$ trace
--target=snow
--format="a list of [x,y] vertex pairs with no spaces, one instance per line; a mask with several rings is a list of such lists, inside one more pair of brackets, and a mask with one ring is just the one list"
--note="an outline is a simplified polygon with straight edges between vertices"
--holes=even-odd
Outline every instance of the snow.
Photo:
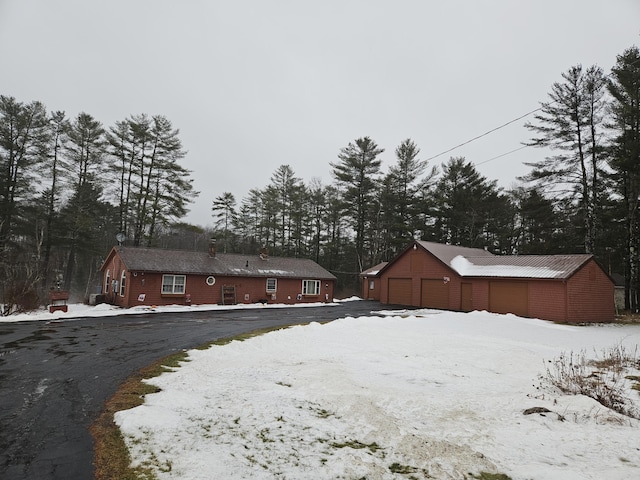
[[15,314],[7,316],[0,316],[0,322],[43,321],[52,321],[79,318],[131,315],[147,313],[156,313],[202,311],[238,309],[275,308],[298,308],[324,306],[334,306],[346,301],[360,300],[356,296],[340,300],[335,298],[332,303],[317,302],[290,304],[266,304],[260,303],[229,305],[217,305],[213,304],[193,305],[137,306],[126,309],[108,304],[100,304],[93,306],[82,304],[69,304],[67,312],[57,311],[50,313],[46,308],[26,313]]
[[[461,479],[483,471],[504,473],[515,479],[640,479],[640,421],[619,415],[587,397],[559,393],[541,380],[549,361],[566,352],[597,353],[618,345],[637,353],[640,325],[601,324],[585,326],[559,325],[540,320],[480,312],[463,313],[428,310],[414,311],[375,311],[376,315],[292,327],[242,341],[188,352],[188,360],[178,368],[148,381],[162,390],[145,397],[144,405],[116,413],[115,419],[125,437],[135,465],[151,467],[159,479],[383,479],[416,478]],[[550,413],[523,415],[524,409],[544,406]],[[638,392],[628,389],[629,401],[640,403]]]
[[484,276],[507,277],[538,278],[555,278],[563,273],[547,267],[519,266],[515,265],[477,265],[473,263],[466,257],[459,255],[451,259],[450,266],[461,276]]

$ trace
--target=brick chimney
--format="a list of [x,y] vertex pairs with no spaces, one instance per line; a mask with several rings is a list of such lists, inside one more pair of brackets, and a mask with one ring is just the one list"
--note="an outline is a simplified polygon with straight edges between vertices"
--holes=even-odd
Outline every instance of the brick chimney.
[[259,256],[262,260],[266,260],[268,257],[268,250],[266,246],[264,247],[262,247],[259,252]]
[[214,238],[211,238],[210,241],[208,251],[209,256],[213,259],[216,255],[216,242]]

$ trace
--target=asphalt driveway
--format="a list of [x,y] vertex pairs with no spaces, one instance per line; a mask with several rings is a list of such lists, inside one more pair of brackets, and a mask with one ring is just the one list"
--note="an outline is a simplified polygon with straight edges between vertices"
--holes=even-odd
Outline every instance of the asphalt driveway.
[[93,456],[93,443],[88,429],[103,408],[103,404],[126,378],[141,368],[173,352],[198,346],[207,342],[260,328],[365,315],[381,308],[379,303],[370,301],[353,301],[330,307],[240,310],[151,314],[42,322],[0,323],[0,476],[3,480],[38,479],[94,479]]

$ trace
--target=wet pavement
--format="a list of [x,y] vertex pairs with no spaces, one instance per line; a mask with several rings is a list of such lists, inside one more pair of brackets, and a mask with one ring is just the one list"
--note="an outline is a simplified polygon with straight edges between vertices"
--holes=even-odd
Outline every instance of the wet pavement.
[[214,340],[268,327],[365,315],[381,308],[380,303],[369,301],[352,301],[329,307],[315,307],[148,314],[38,322],[0,323],[0,480],[39,479],[81,480],[94,478],[93,455],[93,442],[88,429],[101,411],[106,400],[111,397],[126,378],[141,368],[173,352],[195,347]]

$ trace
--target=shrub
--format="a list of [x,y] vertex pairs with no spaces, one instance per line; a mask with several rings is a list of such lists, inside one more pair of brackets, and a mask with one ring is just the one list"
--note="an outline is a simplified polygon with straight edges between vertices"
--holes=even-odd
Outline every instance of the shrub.
[[636,351],[632,354],[626,351],[625,346],[619,345],[602,352],[601,358],[589,359],[585,351],[578,353],[571,352],[568,354],[564,353],[547,364],[545,379],[561,391],[568,394],[584,395],[594,399],[604,406],[624,415],[634,418],[640,418],[640,412],[631,399],[627,397],[628,385],[628,377],[624,374],[630,370],[640,368],[640,362]]

